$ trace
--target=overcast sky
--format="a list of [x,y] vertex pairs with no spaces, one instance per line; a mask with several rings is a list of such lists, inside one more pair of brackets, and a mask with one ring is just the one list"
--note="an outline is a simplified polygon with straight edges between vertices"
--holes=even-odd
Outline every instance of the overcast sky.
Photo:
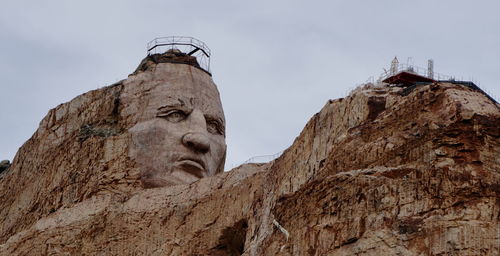
[[147,42],[156,37],[172,35],[192,36],[205,42],[212,51],[211,69],[214,80],[219,87],[227,121],[227,137],[228,151],[226,169],[231,168],[254,156],[274,154],[283,150],[290,145],[312,115],[320,110],[327,100],[345,96],[353,87],[364,82],[371,76],[378,77],[396,55],[405,64],[410,57],[414,65],[426,67],[428,58],[434,59],[436,72],[476,81],[497,100],[500,95],[499,83],[500,59],[500,1],[421,0],[415,1],[394,0],[364,1],[355,0],[305,1],[138,1],[69,1],[17,0],[1,2],[0,10],[0,159],[12,160],[17,150],[33,133],[49,110],[85,92],[105,86],[125,78],[134,70],[145,55]]

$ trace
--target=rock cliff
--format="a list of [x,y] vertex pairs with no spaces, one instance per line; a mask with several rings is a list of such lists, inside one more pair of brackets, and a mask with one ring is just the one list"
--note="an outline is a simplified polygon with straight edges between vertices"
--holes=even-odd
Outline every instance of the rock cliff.
[[[0,255],[496,255],[500,254],[500,107],[481,93],[464,86],[448,83],[436,83],[419,86],[406,94],[398,87],[366,85],[358,88],[345,98],[329,101],[320,112],[313,116],[291,146],[278,159],[266,164],[247,164],[224,173],[188,184],[160,188],[146,189],[141,186],[139,172],[128,156],[128,130],[133,122],[127,113],[141,110],[140,106],[130,105],[128,99],[148,92],[148,81],[155,78],[155,69],[145,68],[119,83],[84,94],[51,110],[31,139],[23,145],[9,168],[0,174]],[[206,78],[205,72],[185,64],[159,63],[173,73]]]

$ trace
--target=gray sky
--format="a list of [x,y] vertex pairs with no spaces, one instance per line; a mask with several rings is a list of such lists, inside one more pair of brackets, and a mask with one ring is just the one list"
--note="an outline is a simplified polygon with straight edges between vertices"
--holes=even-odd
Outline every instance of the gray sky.
[[254,156],[273,154],[289,147],[311,116],[320,110],[327,100],[345,96],[349,90],[373,76],[378,77],[396,55],[404,64],[410,56],[414,65],[426,67],[429,57],[435,60],[435,71],[467,80],[473,78],[498,101],[500,94],[497,75],[500,70],[500,5],[498,1],[430,0],[409,1],[397,0],[361,1],[357,0],[333,1],[126,1],[69,1],[18,0],[2,2],[0,10],[0,158],[12,160],[17,150],[36,130],[40,121],[50,109],[87,91],[105,86],[127,77],[146,54],[146,43],[155,37],[173,35],[192,36],[205,42],[212,51],[211,68],[214,80],[218,84],[226,114],[228,154],[225,169],[231,168]]

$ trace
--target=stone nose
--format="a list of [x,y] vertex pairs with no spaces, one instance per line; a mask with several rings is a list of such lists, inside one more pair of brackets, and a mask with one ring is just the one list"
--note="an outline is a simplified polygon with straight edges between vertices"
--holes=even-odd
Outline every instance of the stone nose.
[[196,132],[189,132],[191,133],[186,133],[182,138],[182,143],[187,147],[195,151],[199,152],[204,153],[208,152],[210,148],[210,144],[209,140],[205,134]]

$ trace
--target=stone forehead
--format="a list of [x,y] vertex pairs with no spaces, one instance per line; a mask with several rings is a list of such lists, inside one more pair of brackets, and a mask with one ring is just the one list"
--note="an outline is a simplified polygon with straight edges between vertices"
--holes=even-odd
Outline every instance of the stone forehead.
[[216,87],[212,84],[203,84],[194,82],[186,81],[182,83],[165,81],[158,84],[151,89],[151,93],[171,98],[194,98],[206,101],[215,101],[220,104],[220,97]]
[[156,86],[152,89],[159,95],[183,96],[193,98],[200,99],[200,102],[205,101],[216,101],[220,106],[220,96],[216,86],[210,76],[200,70],[187,65],[165,64],[160,64],[158,68],[155,71],[155,78],[153,82]]
[[139,121],[143,121],[154,117],[158,108],[166,105],[176,100],[185,102],[188,107],[194,107],[199,108],[207,114],[215,115],[224,120],[224,115],[218,91],[210,76],[203,72],[188,65],[162,63],[158,65],[153,74],[146,72],[137,74],[129,77],[124,83],[125,87],[122,95],[123,105],[122,114],[132,123]]
[[167,105],[181,105],[192,108],[199,108],[205,111],[213,112],[213,114],[223,115],[222,105],[220,101],[220,98],[215,86],[207,86],[204,84],[183,84],[173,83],[169,84],[165,83],[158,86],[153,89],[150,94],[154,100],[149,102],[150,103],[150,107],[155,108],[161,107]]

